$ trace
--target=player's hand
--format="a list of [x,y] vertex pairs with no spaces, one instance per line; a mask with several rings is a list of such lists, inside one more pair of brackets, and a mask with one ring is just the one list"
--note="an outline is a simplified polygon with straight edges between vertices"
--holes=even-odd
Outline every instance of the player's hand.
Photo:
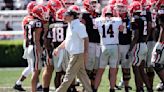
[[119,26],[119,31],[122,32],[124,31],[124,26],[122,25]]
[[55,48],[57,49],[54,49],[52,55],[53,55],[57,56],[59,51],[59,48]]

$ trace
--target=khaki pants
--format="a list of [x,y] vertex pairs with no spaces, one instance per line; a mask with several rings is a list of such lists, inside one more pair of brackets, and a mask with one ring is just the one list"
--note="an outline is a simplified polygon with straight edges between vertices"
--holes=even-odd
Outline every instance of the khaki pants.
[[70,55],[70,57],[67,69],[66,70],[66,75],[65,73],[64,79],[62,83],[59,87],[60,88],[57,88],[55,92],[66,92],[68,88],[71,84],[73,80],[74,80],[76,76],[79,78],[83,85],[86,91],[87,92],[92,92],[92,91],[88,75],[87,75],[84,64],[84,59],[83,54],[77,54],[73,55]]

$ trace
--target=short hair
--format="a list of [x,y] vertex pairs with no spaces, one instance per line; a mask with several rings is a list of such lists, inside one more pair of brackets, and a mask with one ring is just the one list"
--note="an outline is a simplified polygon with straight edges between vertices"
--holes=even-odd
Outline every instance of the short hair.
[[73,16],[75,20],[76,19],[78,18],[78,13],[72,10],[67,10],[64,15],[67,16]]

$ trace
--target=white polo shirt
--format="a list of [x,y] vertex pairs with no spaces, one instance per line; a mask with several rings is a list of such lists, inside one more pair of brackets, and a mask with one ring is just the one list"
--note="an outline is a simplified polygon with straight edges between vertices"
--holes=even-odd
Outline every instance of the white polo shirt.
[[88,37],[86,30],[86,26],[85,28],[84,24],[81,23],[79,19],[74,19],[76,20],[70,21],[72,22],[68,24],[67,32],[66,34],[65,45],[65,49],[71,54],[77,54],[84,53],[84,39],[82,39]]

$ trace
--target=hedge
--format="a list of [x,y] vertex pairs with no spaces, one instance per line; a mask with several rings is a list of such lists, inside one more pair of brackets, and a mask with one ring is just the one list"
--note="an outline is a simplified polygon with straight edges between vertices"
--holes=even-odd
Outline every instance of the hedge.
[[22,67],[27,66],[27,64],[26,59],[25,61],[22,57],[23,53],[23,47],[22,45],[23,41],[21,40],[0,40],[0,67]]

